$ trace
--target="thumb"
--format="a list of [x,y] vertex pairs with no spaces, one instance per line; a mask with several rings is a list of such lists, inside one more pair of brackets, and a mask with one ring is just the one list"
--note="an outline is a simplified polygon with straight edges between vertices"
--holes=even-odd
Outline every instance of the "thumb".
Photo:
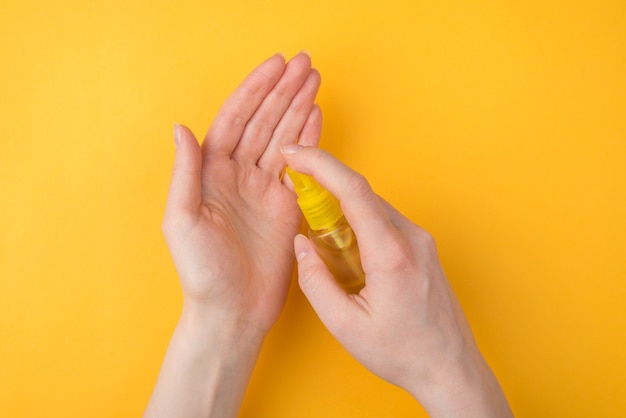
[[309,239],[300,234],[294,238],[294,246],[298,267],[298,281],[301,289],[323,323],[334,336],[342,326],[342,321],[348,320],[352,301],[336,281],[320,257]]
[[175,124],[174,131],[174,140],[176,147],[176,153],[167,203],[167,211],[173,210],[175,212],[183,211],[186,212],[196,212],[201,202],[201,173],[202,159],[199,145],[194,135],[187,127]]

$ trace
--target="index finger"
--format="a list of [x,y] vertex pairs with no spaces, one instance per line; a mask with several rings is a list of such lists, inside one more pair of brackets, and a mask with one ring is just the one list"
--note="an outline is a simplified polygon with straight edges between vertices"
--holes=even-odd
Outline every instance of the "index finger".
[[392,244],[396,242],[396,230],[369,183],[364,176],[342,163],[327,152],[315,147],[305,147],[297,144],[284,146],[281,149],[288,165],[294,170],[311,175],[324,187],[339,200],[345,216],[354,231],[359,243],[359,247],[362,252],[378,251],[382,248],[393,248]]

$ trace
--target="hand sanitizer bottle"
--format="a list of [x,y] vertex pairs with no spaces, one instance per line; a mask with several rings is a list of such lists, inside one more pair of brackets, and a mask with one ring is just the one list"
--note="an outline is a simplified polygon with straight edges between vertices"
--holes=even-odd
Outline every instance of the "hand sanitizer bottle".
[[311,176],[296,172],[288,167],[287,172],[293,183],[298,197],[297,201],[310,227],[309,236],[316,248],[318,253],[340,286],[348,293],[358,293],[365,285],[365,275],[361,266],[360,255],[355,235],[345,218],[338,200],[324,188]]

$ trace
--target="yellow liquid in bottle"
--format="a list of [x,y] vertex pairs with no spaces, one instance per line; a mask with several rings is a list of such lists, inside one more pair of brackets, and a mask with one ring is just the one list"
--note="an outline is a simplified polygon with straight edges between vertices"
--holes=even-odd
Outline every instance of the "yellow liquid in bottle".
[[365,286],[365,275],[361,266],[359,249],[357,243],[356,238],[349,224],[342,218],[337,227],[332,229],[318,231],[312,230],[309,231],[309,236],[313,242],[320,256],[343,289],[348,293],[358,294],[361,289]]

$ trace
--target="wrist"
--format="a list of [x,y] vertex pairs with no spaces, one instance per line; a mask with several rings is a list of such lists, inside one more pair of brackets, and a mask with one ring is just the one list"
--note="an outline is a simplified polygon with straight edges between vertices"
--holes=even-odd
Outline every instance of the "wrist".
[[245,319],[233,314],[216,311],[186,300],[183,306],[178,326],[185,335],[190,344],[204,347],[211,350],[213,354],[224,358],[254,353],[258,354],[264,341],[265,333],[255,328]]
[[439,368],[430,375],[430,379],[420,381],[415,379],[415,384],[409,385],[406,389],[424,406],[430,417],[513,417],[504,394],[497,380],[477,347],[474,345],[466,350],[438,363]]
[[151,400],[146,410],[145,417],[194,416],[214,416],[225,417],[236,416],[242,401],[247,385],[263,343],[264,335],[256,331],[252,332],[239,324],[186,303],[173,335]]
[[180,342],[186,347],[184,355],[189,359],[188,365],[191,369],[186,375],[197,374],[196,385],[203,388],[195,397],[206,402],[203,415],[225,417],[236,416],[263,344],[264,335],[256,330],[246,327],[244,322],[232,321],[230,317],[217,315],[202,309],[198,309],[186,303],[183,309],[176,331],[180,337]]

